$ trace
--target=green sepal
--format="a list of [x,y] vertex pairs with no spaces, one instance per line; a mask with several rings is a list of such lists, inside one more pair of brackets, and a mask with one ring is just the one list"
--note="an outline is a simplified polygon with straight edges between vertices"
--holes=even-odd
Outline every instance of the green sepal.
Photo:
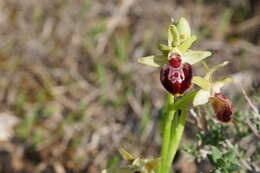
[[182,58],[183,62],[185,62],[191,64],[191,65],[197,63],[202,60],[210,56],[211,56],[211,52],[207,51],[196,51],[190,50],[186,52],[183,55],[183,60]]
[[139,58],[138,61],[138,62],[146,65],[155,67],[159,67],[164,64],[168,63],[168,61],[166,57],[164,56],[158,56],[150,55],[152,56],[143,57]]
[[197,93],[193,100],[193,105],[196,106],[202,105],[207,103],[208,102],[210,97],[211,97],[210,91],[208,90],[206,90],[200,89]]
[[184,37],[184,39],[187,38],[189,38],[191,34],[191,29],[189,24],[187,20],[183,17],[182,16],[179,20],[178,25],[177,23],[177,28],[179,33],[181,37]]
[[201,87],[202,89],[207,90],[208,90],[210,86],[210,82],[207,80],[203,78],[198,76],[194,76],[192,79],[192,83],[193,83]]
[[183,53],[185,53],[191,46],[193,42],[197,40],[197,37],[194,35],[190,37],[183,41],[180,45],[179,47],[178,45],[179,50]]

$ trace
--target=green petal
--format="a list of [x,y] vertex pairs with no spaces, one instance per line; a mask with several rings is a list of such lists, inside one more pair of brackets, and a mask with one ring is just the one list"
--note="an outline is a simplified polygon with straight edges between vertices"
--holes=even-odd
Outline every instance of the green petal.
[[232,79],[230,78],[224,78],[224,79],[216,81],[217,82],[213,82],[212,89],[214,93],[219,93],[221,88],[227,83],[232,81]]
[[197,63],[202,60],[210,56],[211,56],[211,52],[207,51],[196,51],[190,50],[186,52],[185,52],[183,56],[183,62],[185,62],[191,64],[191,65]]
[[158,47],[161,52],[166,56],[168,56],[168,54],[170,50],[170,49],[167,45],[161,44],[160,43]]
[[180,46],[178,46],[178,47],[182,53],[185,53],[186,52],[188,48],[190,48],[193,42],[197,40],[197,37],[193,35],[194,36],[192,36],[188,38],[184,41],[183,40],[183,44],[182,42]]
[[169,48],[176,47],[178,44],[179,46],[180,41],[179,34],[177,29],[176,26],[171,24],[170,26],[169,24],[168,31],[168,46]]
[[202,89],[207,90],[208,90],[210,86],[210,82],[207,80],[203,78],[198,76],[194,76],[192,79],[192,83],[193,83],[201,87]]
[[224,63],[215,66],[209,69],[209,70],[206,74],[205,79],[209,80],[214,72],[221,68],[225,66],[230,62],[227,61],[222,62]]
[[211,95],[210,96],[210,92],[209,90],[205,90],[201,89],[202,90],[199,90],[194,98],[193,103],[194,106],[203,105],[201,104],[206,104],[208,101]]
[[159,67],[164,64],[168,63],[168,61],[166,57],[164,56],[158,56],[150,55],[152,56],[143,57],[139,58],[138,61],[138,62],[146,65],[155,67]]
[[180,18],[178,23],[177,26],[178,31],[181,37],[183,34],[186,38],[190,37],[191,33],[190,25],[189,25],[188,21],[184,18],[182,18],[184,17]]

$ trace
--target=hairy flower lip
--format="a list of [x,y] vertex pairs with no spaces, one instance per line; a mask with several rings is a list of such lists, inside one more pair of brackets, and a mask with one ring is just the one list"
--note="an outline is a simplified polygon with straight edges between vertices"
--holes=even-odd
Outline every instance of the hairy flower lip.
[[221,121],[219,122],[227,123],[231,121],[232,119],[233,110],[231,100],[230,102],[229,98],[224,95],[220,93],[215,93],[214,97],[211,97],[209,100],[211,103],[214,110],[215,111],[217,120]]
[[176,68],[170,64],[166,64],[161,68],[160,77],[161,82],[165,89],[169,92],[174,95],[178,94],[179,95],[183,94],[186,90],[190,88],[191,84],[192,74],[192,66],[190,65],[191,64],[185,63]]

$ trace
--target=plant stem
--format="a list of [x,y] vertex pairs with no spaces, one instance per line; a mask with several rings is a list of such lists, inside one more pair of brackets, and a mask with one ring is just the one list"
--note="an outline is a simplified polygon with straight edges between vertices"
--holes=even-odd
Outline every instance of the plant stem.
[[[161,157],[163,160],[159,167],[158,168],[157,173],[169,173],[170,169],[171,169],[171,165],[177,151],[185,125],[187,108],[187,103],[191,101],[194,97],[198,91],[194,91],[190,93],[185,95],[179,100],[175,103],[174,102],[174,96],[170,94],[168,94],[167,100],[167,104],[165,108],[165,113],[163,123],[163,140],[162,144]],[[177,114],[176,116],[175,114],[178,109],[181,109],[181,113],[180,118]]]
[[172,163],[175,156],[181,140],[182,135],[184,130],[186,119],[187,107],[186,105],[182,105],[181,110],[181,114],[179,118],[177,114],[176,114],[174,119],[172,123],[173,123],[173,127],[172,127],[170,144],[169,145],[168,156],[166,165],[168,172],[164,172],[167,173],[168,173],[171,168]]
[[172,121],[175,113],[175,109],[171,109],[170,111],[171,104],[172,106],[174,103],[174,97],[172,94],[168,94],[167,99],[167,104],[165,113],[164,117],[163,126],[163,140],[161,153],[161,157],[163,160],[159,168],[159,173],[167,173],[166,167],[167,160],[170,141],[171,135],[171,131]]

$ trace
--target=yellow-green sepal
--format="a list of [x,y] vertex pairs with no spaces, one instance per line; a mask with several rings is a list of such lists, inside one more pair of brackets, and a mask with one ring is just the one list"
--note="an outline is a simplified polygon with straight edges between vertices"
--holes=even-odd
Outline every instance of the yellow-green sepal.
[[202,105],[207,103],[208,102],[210,97],[211,97],[211,94],[209,90],[200,89],[195,96],[193,100],[193,105],[196,106]]
[[144,64],[150,66],[156,67],[160,67],[162,65],[167,63],[168,62],[167,57],[163,55],[162,56],[158,56],[150,55],[152,56],[143,57],[139,58],[138,61],[139,63]]
[[177,29],[181,38],[185,39],[190,37],[191,35],[191,29],[189,24],[187,20],[183,17],[182,16],[179,20],[179,22],[177,24]]
[[209,90],[210,86],[210,82],[204,78],[198,76],[194,76],[192,79],[192,83],[196,84],[197,85],[203,89],[205,90]]
[[210,56],[211,56],[211,52],[207,51],[199,51],[189,50],[183,54],[183,59],[182,57],[183,62],[185,62],[191,64],[191,65],[197,63],[202,60]]

